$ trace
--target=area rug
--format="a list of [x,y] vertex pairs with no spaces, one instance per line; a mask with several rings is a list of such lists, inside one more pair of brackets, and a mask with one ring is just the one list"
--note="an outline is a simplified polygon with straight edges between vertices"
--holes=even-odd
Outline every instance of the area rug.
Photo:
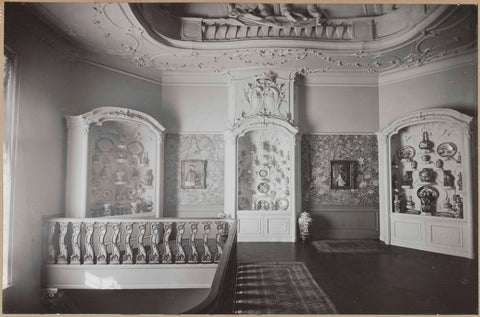
[[325,253],[380,253],[388,251],[388,247],[379,241],[373,240],[322,240],[320,241],[312,241],[312,245],[315,247],[318,252]]
[[276,262],[272,263],[239,264],[237,275],[237,288],[235,298],[234,313],[239,314],[336,314],[337,312],[334,306],[323,290],[320,288],[308,270],[302,262],[286,262],[282,263]]

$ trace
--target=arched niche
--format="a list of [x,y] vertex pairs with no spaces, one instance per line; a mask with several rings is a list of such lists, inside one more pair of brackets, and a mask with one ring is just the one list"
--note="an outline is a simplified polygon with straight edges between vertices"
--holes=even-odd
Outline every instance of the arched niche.
[[429,109],[406,114],[394,120],[377,134],[379,147],[380,213],[380,239],[389,244],[472,258],[474,254],[474,220],[472,156],[471,127],[472,118],[451,109]]
[[229,179],[230,186],[226,186],[226,194],[231,196],[231,199],[226,199],[226,211],[230,201],[230,208],[239,222],[239,241],[296,241],[296,217],[299,212],[301,198],[299,193],[300,177],[300,141],[299,130],[288,122],[276,118],[260,117],[244,119],[229,132],[232,154],[225,158],[232,161],[235,171]]
[[116,107],[101,107],[82,115],[66,117],[68,132],[67,159],[66,204],[66,217],[132,216],[154,216],[161,217],[163,213],[163,164],[164,138],[165,128],[149,115],[131,109]]

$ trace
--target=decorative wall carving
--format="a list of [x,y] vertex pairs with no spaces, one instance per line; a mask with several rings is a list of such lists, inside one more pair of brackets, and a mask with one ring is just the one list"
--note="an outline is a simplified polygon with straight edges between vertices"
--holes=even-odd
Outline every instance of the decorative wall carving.
[[[187,134],[167,134],[165,142],[165,182],[170,185],[165,187],[165,201],[167,209],[174,209],[179,206],[184,205],[223,205],[224,196],[224,144],[223,135]],[[181,160],[201,160],[206,161],[206,187],[203,189],[183,189],[181,185]]]
[[[376,136],[371,135],[304,135],[302,139],[302,191],[304,204],[304,208],[308,208],[313,205],[348,205],[369,206],[378,204],[378,157]],[[348,190],[332,190],[330,187],[331,182],[330,167],[330,161],[338,159],[343,160],[355,160],[358,162],[357,179],[357,188]]]
[[[109,56],[117,56],[138,67],[139,72],[150,70],[175,71],[183,70],[220,72],[246,67],[261,67],[278,66],[306,74],[314,72],[346,71],[361,72],[380,72],[419,66],[449,57],[475,51],[477,40],[475,29],[477,12],[470,6],[441,6],[437,5],[411,6],[406,5],[396,10],[387,10],[392,18],[378,17],[386,28],[383,34],[378,25],[360,20],[352,23],[351,19],[330,20],[311,26],[293,26],[282,29],[267,25],[250,25],[235,18],[198,19],[199,26],[192,28],[192,18],[178,23],[178,33],[183,34],[188,30],[204,29],[204,35],[186,36],[184,41],[170,41],[168,37],[155,40],[135,18],[131,7],[126,4],[108,3],[104,4],[92,3],[82,9],[87,12],[86,21],[98,28],[99,33],[82,31],[78,25],[71,25],[62,14],[45,5],[35,5],[42,13],[57,24],[63,21],[59,26],[85,49]],[[295,49],[271,45],[266,39],[277,40],[280,36],[285,43],[295,43]],[[182,42],[188,50],[167,51],[162,45],[183,47]],[[237,41],[238,45],[231,43],[238,38],[250,39],[255,37],[263,41]],[[408,36],[404,23],[406,19],[413,28]],[[393,21],[401,21],[393,35],[388,32],[395,26]],[[265,18],[259,12],[252,16],[260,15],[260,21]],[[303,11],[304,16],[308,18],[311,14]],[[334,41],[341,46],[331,46]],[[289,20],[285,16],[275,18]],[[204,43],[203,38],[211,43]]]
[[289,121],[291,118],[291,114],[289,108],[288,100],[286,100],[286,90],[285,83],[281,83],[277,82],[277,75],[272,72],[264,72],[263,74],[257,75],[256,74],[254,82],[248,83],[247,87],[243,89],[244,103],[240,108],[241,110],[241,116],[239,120],[248,118],[249,117],[257,117],[268,116],[268,117],[281,119]]

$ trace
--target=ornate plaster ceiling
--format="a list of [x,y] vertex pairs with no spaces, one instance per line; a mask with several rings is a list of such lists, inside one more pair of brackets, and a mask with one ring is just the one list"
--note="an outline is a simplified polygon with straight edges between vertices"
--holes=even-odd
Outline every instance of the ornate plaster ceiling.
[[[382,22],[383,28],[374,30],[374,35],[370,40],[332,39],[324,39],[268,38],[237,41],[218,41],[214,43],[177,39],[175,37],[161,36],[145,26],[145,21],[140,22],[135,7],[125,3],[37,3],[32,5],[37,13],[72,42],[76,43],[79,51],[89,52],[90,56],[96,56],[108,65],[108,60],[122,60],[126,69],[133,70],[139,75],[175,71],[196,71],[223,72],[239,69],[270,68],[284,68],[306,74],[314,72],[380,72],[422,65],[437,60],[475,51],[477,46],[476,23],[476,8],[472,6],[424,5],[403,5],[399,7],[384,7],[380,9],[370,5],[366,13],[361,5],[352,5],[349,12],[347,5],[343,5],[339,11],[329,9],[332,16],[344,14],[343,20],[352,22],[375,19]],[[185,9],[173,11],[184,16],[191,16],[193,11],[202,12],[197,7],[204,4],[193,4]],[[408,12],[408,21],[399,21],[397,14]],[[226,12],[218,11],[206,10],[212,13],[209,19],[216,15],[220,17]],[[381,36],[381,31],[388,35]],[[170,23],[163,19],[162,23]]]

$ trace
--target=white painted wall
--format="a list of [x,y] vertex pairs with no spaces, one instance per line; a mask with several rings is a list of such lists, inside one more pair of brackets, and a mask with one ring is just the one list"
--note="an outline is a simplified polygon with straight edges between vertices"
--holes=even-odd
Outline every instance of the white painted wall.
[[162,88],[162,106],[163,112],[167,114],[165,123],[168,133],[183,132],[223,132],[228,128],[227,119],[228,97],[228,90],[227,86],[201,85],[184,85],[179,84],[175,85],[164,85]]
[[[66,128],[64,116],[81,114],[98,106],[113,105],[125,105],[149,114],[168,126],[168,110],[162,108],[161,87],[157,84],[73,60],[60,53],[30,29],[32,22],[31,17],[24,17],[11,9],[6,21],[5,42],[15,51],[19,53],[21,61],[19,90],[18,152],[15,168],[16,185],[14,201],[13,230],[12,242],[15,247],[12,254],[13,268],[12,274],[13,286],[4,293],[9,307],[15,307],[15,311],[21,313],[38,313],[43,311],[40,301],[41,254],[44,244],[42,240],[43,229],[42,225],[44,216],[64,214],[66,150]],[[38,32],[50,32],[39,25],[35,24]]]
[[374,132],[378,130],[378,91],[376,86],[358,86],[307,85],[299,87],[298,92],[299,120],[299,125],[303,133],[344,133],[367,132]]
[[393,83],[379,86],[379,114],[380,128],[384,127],[394,118],[402,114],[417,110],[433,108],[450,108],[461,112],[471,116],[476,116],[477,100],[477,64],[472,64],[459,68],[446,70]]
[[12,255],[12,279],[13,285],[5,294],[8,300],[24,312],[41,312],[40,299],[40,272],[42,245],[42,218],[47,215],[59,214],[63,211],[64,199],[65,146],[66,140],[63,118],[59,108],[69,101],[69,86],[63,75],[69,71],[69,62],[50,48],[39,43],[32,34],[27,32],[22,36],[15,35],[11,27],[19,28],[23,26],[23,22],[20,18],[12,23],[7,19],[5,35],[5,42],[14,50],[19,53],[20,67],[18,126],[17,141],[18,139],[17,157],[14,167],[16,182],[13,200],[15,211],[13,215],[12,242],[15,246]]

